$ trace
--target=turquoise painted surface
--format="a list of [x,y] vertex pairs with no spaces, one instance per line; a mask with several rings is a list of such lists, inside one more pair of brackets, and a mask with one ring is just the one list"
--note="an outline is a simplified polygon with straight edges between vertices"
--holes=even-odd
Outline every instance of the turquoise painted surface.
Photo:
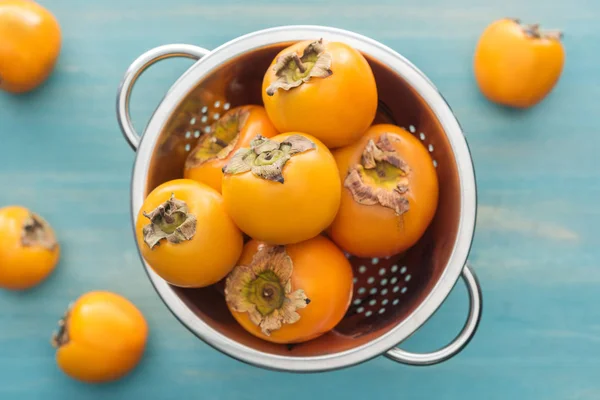
[[[142,395],[150,399],[364,398],[383,399],[496,399],[595,400],[600,398],[600,315],[599,184],[600,118],[598,112],[600,57],[596,51],[600,42],[600,3],[594,0],[573,0],[566,2],[499,0],[483,2],[474,0],[369,1],[355,0],[252,2],[228,0],[212,1],[106,1],[44,0],[63,25],[64,46],[56,72],[42,89],[22,97],[0,95],[0,205],[19,203],[35,209],[53,223],[64,247],[60,266],[47,282],[27,294],[0,293],[0,399],[132,399]],[[165,43],[184,42],[212,48],[239,35],[270,26],[295,23],[320,24],[350,29],[377,39],[408,57],[431,78],[448,100],[466,130],[476,166],[480,206],[477,229],[471,259],[483,285],[485,309],[479,333],[463,353],[442,365],[420,368],[399,365],[382,357],[353,368],[319,375],[298,375],[270,372],[239,363],[210,348],[179,325],[153,291],[142,270],[132,239],[129,218],[129,178],[134,155],[122,138],[114,114],[116,87],[130,62],[147,49]],[[72,299],[93,288],[113,290],[130,298],[147,316],[150,326],[149,344],[143,361],[130,377],[110,385],[88,386],[69,380],[56,368],[49,338],[62,311]],[[473,83],[470,60],[478,34],[490,20],[510,15],[564,29],[567,60],[563,76],[552,94],[540,106],[525,112],[503,110],[484,101]],[[464,286],[458,285],[441,309],[404,347],[417,351],[431,350],[446,343],[460,328],[467,312]],[[145,74],[133,95],[132,110],[137,128],[142,128],[166,89],[191,64],[188,60],[162,62]]]

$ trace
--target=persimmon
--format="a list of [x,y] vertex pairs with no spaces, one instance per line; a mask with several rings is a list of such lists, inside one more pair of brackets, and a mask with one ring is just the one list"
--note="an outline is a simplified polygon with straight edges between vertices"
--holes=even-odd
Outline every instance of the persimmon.
[[254,105],[247,105],[234,108],[226,112],[211,128],[210,132],[201,134],[196,145],[187,158],[184,169],[184,177],[205,183],[221,193],[221,184],[223,175],[222,170],[227,162],[239,148],[248,146],[253,138],[259,134],[266,138],[274,136],[278,133],[275,129],[262,106]]
[[358,139],[371,124],[375,117],[378,103],[378,97],[375,79],[369,63],[359,51],[344,43],[320,39],[316,41],[301,41],[282,50],[273,60],[263,78],[262,98],[268,115],[279,132],[299,131],[312,135],[331,148],[347,145]]
[[53,71],[61,49],[61,28],[56,18],[50,11],[34,1],[28,0],[0,0],[0,53],[0,89],[13,93],[22,93],[32,90],[44,82]]
[[225,208],[233,220],[242,231],[252,238],[272,244],[285,244],[296,243],[318,235],[333,221],[339,205],[341,192],[341,185],[336,163],[330,151],[317,139],[309,135],[296,132],[289,132],[275,136],[270,139],[259,136],[252,141],[250,147],[238,150],[225,166],[222,186]]
[[350,304],[353,288],[353,274],[351,266],[344,254],[329,240],[321,235],[300,243],[283,246],[279,245],[273,246],[253,240],[249,241],[245,246],[240,261],[226,279],[225,288],[226,301],[230,311],[239,324],[250,333],[265,340],[276,343],[298,343],[313,339],[333,329],[343,318]]
[[483,95],[492,102],[515,108],[527,108],[535,105],[544,99],[556,85],[562,72],[565,60],[565,52],[561,40],[562,34],[558,31],[541,31],[538,24],[528,25],[522,25],[518,19],[503,18],[488,25],[481,35],[476,46],[473,60],[475,80]]
[[225,277],[235,265],[243,249],[243,235],[226,212],[221,194],[207,185],[188,179],[176,179],[161,184],[149,193],[139,211],[136,227],[136,237],[142,256],[153,270],[161,277],[172,285],[182,287],[204,287],[215,283]]
[[340,207],[335,219],[327,231],[332,240],[345,251],[359,257],[382,257],[397,254],[414,245],[423,234],[433,218],[437,207],[439,192],[437,175],[431,158],[427,150],[418,139],[402,128],[389,124],[378,124],[372,126],[361,140],[349,146],[333,151],[344,188],[342,192]]
[[92,291],[84,294],[71,304],[59,322],[59,330],[52,337],[52,344],[56,349],[56,361],[59,368],[69,377],[87,383],[100,383],[118,380],[132,371],[139,363],[145,351],[148,333],[147,322],[138,308],[126,298],[118,294],[106,291]]
[[11,290],[25,290],[36,286],[46,279],[55,269],[60,257],[60,247],[53,229],[45,219],[23,206],[8,206],[0,209],[0,287]]

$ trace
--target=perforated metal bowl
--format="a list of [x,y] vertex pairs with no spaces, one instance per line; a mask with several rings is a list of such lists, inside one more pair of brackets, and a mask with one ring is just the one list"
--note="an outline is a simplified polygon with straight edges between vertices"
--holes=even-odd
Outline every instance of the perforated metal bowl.
[[[264,368],[292,371],[324,371],[350,366],[383,354],[396,361],[414,365],[429,365],[446,360],[461,351],[476,331],[481,316],[481,297],[479,283],[466,263],[474,232],[476,209],[476,189],[472,160],[460,126],[448,105],[427,77],[406,59],[391,49],[369,38],[345,30],[316,26],[285,26],[255,32],[235,39],[211,51],[191,45],[173,44],[152,49],[135,60],[127,71],[118,90],[117,107],[118,121],[128,142],[137,152],[131,184],[131,210],[133,227],[145,196],[158,185],[168,180],[181,177],[185,158],[201,133],[228,108],[246,104],[261,104],[260,94],[262,78],[271,60],[281,49],[295,41],[320,38],[345,42],[362,52],[372,66],[379,90],[380,107],[376,122],[392,122],[404,127],[418,137],[431,152],[440,182],[440,202],[434,220],[421,240],[404,255],[385,259],[363,259],[349,256],[355,272],[355,289],[351,306],[342,322],[332,331],[314,340],[294,346],[279,345],[260,340],[244,331],[228,312],[219,285],[202,289],[183,289],[170,286],[144,263],[146,271],[160,297],[182,324],[207,343],[234,358]],[[452,343],[432,353],[414,354],[395,347],[416,331],[437,310],[462,275],[470,296],[470,310],[465,326]],[[132,88],[140,74],[153,63],[169,57],[186,57],[199,60],[173,84],[155,111],[142,136],[136,133],[129,118],[129,100]]]

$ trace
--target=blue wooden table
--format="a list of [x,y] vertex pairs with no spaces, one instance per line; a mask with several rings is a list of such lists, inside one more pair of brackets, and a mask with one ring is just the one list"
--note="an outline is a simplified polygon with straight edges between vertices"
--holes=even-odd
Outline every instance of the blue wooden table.
[[[100,2],[69,0],[43,0],[43,4],[55,13],[63,27],[63,50],[55,73],[41,89],[20,97],[0,94],[0,205],[23,204],[45,216],[54,225],[64,250],[59,267],[43,285],[27,293],[0,293],[0,399],[137,399],[270,399],[497,399],[596,400],[600,398],[600,214],[598,203],[600,196],[600,118],[598,113],[600,93],[600,3],[594,0],[547,1],[541,0],[455,0],[376,0],[281,1],[191,0],[107,0]],[[129,211],[129,180],[134,155],[123,139],[114,116],[117,84],[131,61],[150,47],[181,41],[210,48],[253,30],[283,24],[323,24],[353,30],[383,42],[409,58],[430,77],[446,97],[466,131],[476,166],[479,201],[478,222],[471,260],[484,288],[484,313],[478,334],[463,353],[442,365],[420,368],[399,365],[382,357],[350,369],[323,374],[297,375],[265,371],[230,359],[200,341],[179,324],[156,295],[140,265],[131,231]],[[66,304],[84,292],[96,289],[113,290],[131,299],[149,319],[150,337],[143,361],[129,377],[110,385],[90,386],[70,380],[57,369],[49,339]],[[526,111],[510,111],[485,102],[474,83],[470,62],[478,34],[492,20],[506,15],[564,30],[567,56],[564,73],[552,94],[541,105]],[[434,350],[452,338],[465,320],[467,299],[463,284],[457,286],[439,312],[403,346],[411,350]],[[142,77],[133,94],[132,111],[137,129],[142,129],[162,95],[191,62],[185,59],[161,62]]]

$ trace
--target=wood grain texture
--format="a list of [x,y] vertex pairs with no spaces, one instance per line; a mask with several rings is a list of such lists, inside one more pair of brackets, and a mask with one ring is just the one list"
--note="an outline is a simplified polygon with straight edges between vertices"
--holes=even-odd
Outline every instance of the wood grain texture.
[[[60,266],[47,282],[29,293],[0,293],[0,399],[147,399],[328,399],[503,399],[592,400],[600,399],[600,307],[600,245],[600,183],[600,118],[598,114],[600,55],[600,3],[594,0],[547,1],[537,0],[455,0],[377,0],[278,1],[106,0],[99,2],[68,0],[46,0],[42,2],[56,14],[63,28],[64,44],[56,71],[46,85],[30,95],[18,96],[0,95],[0,205],[19,203],[35,209],[53,224],[64,248]],[[143,271],[134,246],[129,214],[129,181],[134,155],[122,138],[115,117],[115,94],[123,73],[136,56],[156,45],[178,42],[212,48],[239,35],[270,26],[298,23],[327,25],[353,30],[383,42],[410,59],[431,78],[447,99],[466,131],[476,168],[480,209],[471,260],[484,288],[484,313],[479,333],[463,353],[442,365],[423,368],[401,366],[382,357],[353,368],[324,374],[298,375],[265,371],[232,360],[197,339],[175,320],[154,292]],[[150,339],[144,360],[131,376],[113,384],[92,387],[69,380],[56,368],[49,339],[58,318],[70,300],[91,289],[109,289],[125,295],[141,308],[150,323]],[[486,102],[475,88],[471,67],[472,52],[479,33],[493,18],[512,16],[564,30],[567,60],[563,76],[552,94],[540,105],[528,111],[509,111]],[[403,346],[411,350],[431,350],[448,342],[460,328],[467,312],[464,285],[458,285],[436,315]],[[143,76],[132,98],[132,114],[140,130],[171,83],[191,64],[187,60],[173,60],[160,63]]]

